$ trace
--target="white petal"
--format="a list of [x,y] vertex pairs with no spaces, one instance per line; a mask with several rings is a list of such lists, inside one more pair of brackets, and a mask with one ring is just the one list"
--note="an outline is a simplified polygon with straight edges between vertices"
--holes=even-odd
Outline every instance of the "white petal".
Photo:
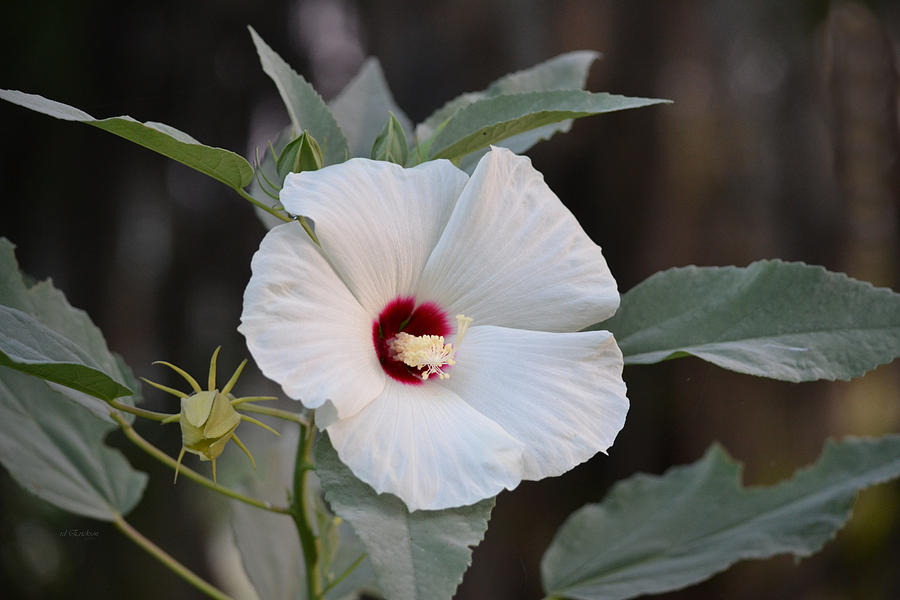
[[447,226],[425,268],[417,297],[423,301],[435,301],[451,314],[464,313],[477,323],[549,331],[575,331],[610,317],[618,307],[619,295],[600,248],[590,240],[577,221],[544,182],[542,175],[531,166],[530,160],[502,148],[493,148],[480,162],[459,199]]
[[372,339],[373,318],[366,313],[310,240],[298,223],[289,223],[270,229],[251,262],[252,275],[244,294],[244,303],[239,330],[245,337],[251,353],[265,376],[279,383],[289,397],[301,400],[308,408],[317,408],[330,401],[332,418],[345,418],[357,412],[382,392],[385,376],[378,361]]
[[447,161],[430,161],[409,170],[387,162],[362,159],[353,159],[321,170],[288,175],[279,199],[289,212],[311,218],[314,222],[316,235],[327,258],[368,313],[374,317],[394,298],[413,294],[425,263],[448,219],[453,206],[468,178],[465,174]]
[[513,489],[522,477],[522,445],[496,424],[473,409],[456,395],[435,382],[414,386],[388,380],[382,395],[353,417],[333,424],[326,430],[341,459],[356,475],[380,493],[389,492],[401,498],[410,510],[446,508],[471,504],[499,493],[504,488]]
[[604,331],[568,333],[546,333],[487,326],[471,328],[457,350],[456,364],[450,371],[450,378],[442,382],[478,411],[497,423],[526,446],[524,479],[538,479],[561,474],[610,447],[624,423],[628,405],[625,385],[622,378],[623,358],[611,333]]

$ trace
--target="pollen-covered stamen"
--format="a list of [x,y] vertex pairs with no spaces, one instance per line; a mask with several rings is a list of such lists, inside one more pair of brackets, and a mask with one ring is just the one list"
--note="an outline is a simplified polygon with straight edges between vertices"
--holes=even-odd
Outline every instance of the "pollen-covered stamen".
[[440,380],[449,378],[449,373],[444,372],[443,367],[455,365],[455,353],[473,319],[461,314],[456,316],[457,322],[457,333],[456,346],[451,343],[445,343],[443,336],[433,335],[424,335],[418,336],[400,332],[389,341],[388,345],[393,358],[411,367],[424,370],[420,375],[423,380],[427,380],[431,375],[437,374]]
[[400,332],[389,342],[389,347],[394,358],[413,368],[425,370],[421,373],[422,379],[428,379],[432,374],[437,374],[440,379],[445,379],[450,376],[441,369],[446,365],[452,365],[456,362],[453,359],[454,350],[452,344],[445,344],[443,336],[428,335],[418,336]]

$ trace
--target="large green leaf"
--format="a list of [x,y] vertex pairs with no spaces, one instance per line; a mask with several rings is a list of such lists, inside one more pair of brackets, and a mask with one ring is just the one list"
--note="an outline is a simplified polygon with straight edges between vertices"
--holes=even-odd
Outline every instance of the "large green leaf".
[[274,82],[289,114],[294,131],[294,138],[306,129],[318,141],[323,150],[326,164],[332,164],[345,161],[349,153],[347,141],[333,114],[313,86],[295,71],[276,53],[265,43],[251,26],[249,30],[261,62],[264,71]]
[[0,461],[21,486],[41,498],[63,509],[77,514],[108,521],[120,514],[127,514],[139,501],[146,483],[146,475],[132,469],[119,451],[107,447],[102,443],[105,436],[116,425],[98,419],[54,390],[43,380],[3,367],[0,371]]
[[900,294],[814,266],[776,261],[759,261],[745,268],[729,267],[689,267],[672,269],[655,274],[624,295],[619,311],[612,319],[591,328],[612,330],[628,364],[647,364],[690,354],[735,371],[790,381],[850,379],[900,356]]
[[493,499],[483,500],[475,505],[438,511],[416,511],[410,514],[401,500],[388,494],[376,494],[372,488],[355,477],[340,459],[324,434],[319,440],[316,450],[317,473],[324,489],[326,499],[336,514],[349,522],[365,546],[375,571],[380,589],[392,600],[440,600],[452,597],[471,561],[471,549],[483,539],[494,503]]
[[462,108],[478,100],[499,95],[524,92],[576,89],[582,89],[585,84],[588,71],[592,63],[599,58],[599,54],[592,51],[576,51],[560,55],[524,70],[509,74],[495,81],[486,90],[465,93],[448,102],[416,127],[416,136],[420,141],[431,137],[441,125]]
[[[297,532],[290,516],[267,512],[239,503],[231,503],[231,524],[245,571],[261,599],[306,600],[305,566]],[[248,432],[245,442],[257,458],[258,469],[254,471],[244,469],[235,486],[254,497],[282,505],[287,503],[286,491],[292,488],[292,478],[298,437],[296,427],[282,427],[282,437],[276,438],[265,432]],[[341,523],[336,532],[340,541],[336,554],[327,566],[324,581],[329,582],[328,574],[338,577],[365,551],[347,523]],[[376,593],[372,568],[368,560],[364,560],[343,580],[328,592],[326,599],[337,600],[350,596],[356,598],[355,591],[362,589]],[[224,464],[226,478],[235,466],[246,467],[246,462]]]
[[47,280],[27,288],[19,272],[13,251],[14,246],[4,238],[0,238],[0,365],[16,369],[61,385],[57,390],[90,410],[97,416],[110,422],[108,405],[102,401],[134,394],[128,386],[138,389],[127,367],[110,352],[101,333],[84,312],[70,306],[63,294]]
[[252,180],[253,172],[249,163],[242,157],[230,151],[204,145],[183,132],[162,123],[148,122],[142,123],[129,116],[125,116],[97,119],[77,108],[36,95],[13,90],[0,90],[0,98],[41,113],[64,120],[83,122],[115,134],[184,164],[220,181],[233,188],[243,188]]
[[561,121],[609,112],[669,102],[661,99],[633,98],[603,93],[592,93],[581,90],[558,90],[550,91],[505,94],[479,100],[457,111],[435,135],[430,144],[429,153],[430,158],[446,158],[456,161],[468,154],[510,137]]
[[388,86],[379,62],[376,58],[370,57],[363,64],[359,71],[329,106],[341,129],[346,134],[351,157],[369,157],[374,141],[387,120],[389,113],[393,113],[402,126],[403,131],[411,131],[411,122],[395,102]]
[[615,485],[603,503],[587,505],[572,515],[560,529],[543,558],[541,571],[544,588],[550,597],[586,600],[615,600],[678,589],[703,580],[742,559],[761,558],[787,553],[803,558],[819,550],[848,521],[856,494],[862,488],[900,476],[900,435],[874,439],[854,439],[828,444],[820,459],[812,467],[797,472],[793,478],[770,488],[743,488],[740,484],[740,466],[714,445],[697,464],[673,468],[662,476],[638,475]]

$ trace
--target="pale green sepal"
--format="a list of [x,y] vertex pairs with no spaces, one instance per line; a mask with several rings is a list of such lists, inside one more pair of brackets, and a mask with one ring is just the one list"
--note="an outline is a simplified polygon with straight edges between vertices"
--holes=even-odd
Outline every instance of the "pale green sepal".
[[183,418],[190,424],[198,428],[203,428],[209,418],[217,392],[215,391],[201,391],[181,400],[181,410]]

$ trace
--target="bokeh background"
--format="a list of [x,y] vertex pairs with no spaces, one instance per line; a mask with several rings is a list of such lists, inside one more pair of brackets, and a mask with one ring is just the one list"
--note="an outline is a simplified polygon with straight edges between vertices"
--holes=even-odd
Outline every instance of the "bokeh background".
[[[740,265],[771,256],[814,263],[884,286],[900,289],[897,66],[900,53],[900,3],[755,0],[667,1],[525,0],[430,2],[322,0],[146,2],[95,0],[7,1],[0,29],[0,86],[39,93],[102,117],[124,114],[174,125],[204,142],[251,156],[288,122],[273,85],[262,72],[245,26],[249,24],[329,99],[339,91],[369,54],[379,57],[398,102],[416,122],[459,92],[481,89],[496,77],[572,49],[596,49],[606,56],[592,68],[589,90],[674,99],[675,104],[590,118],[529,152],[536,166],[601,247],[623,292],[658,270],[681,265]],[[3,206],[0,233],[15,241],[23,270],[37,278],[51,277],[73,304],[86,310],[138,375],[168,381],[150,361],[163,358],[203,374],[212,348],[221,343],[225,370],[247,354],[237,326],[251,257],[264,232],[249,205],[223,186],[189,169],[101,131],[1,104]],[[671,465],[694,461],[716,439],[744,464],[747,484],[772,484],[815,459],[827,437],[900,431],[900,365],[884,366],[855,383],[780,383],[724,372],[692,358],[624,371],[633,408],[613,450],[554,480],[526,484],[500,495],[489,530],[458,593],[458,598],[539,599],[539,557],[566,516],[586,502],[600,500],[613,482],[637,472],[661,473]],[[6,598],[197,598],[201,597],[107,525],[63,514],[23,491],[4,472],[0,474],[0,588]],[[798,564],[790,557],[742,563],[702,584],[660,598],[900,598],[900,486],[877,486],[861,495],[852,522],[819,555]],[[115,432],[109,439],[153,479],[130,521],[203,576],[231,586],[235,563],[222,548],[224,508],[188,481],[171,486],[171,474],[136,452]],[[143,435],[174,454],[179,446],[178,431],[147,425]],[[97,528],[97,540],[59,539],[58,528]],[[150,408],[175,410],[170,397],[146,389]],[[267,384],[253,373],[240,384],[255,393]]]

